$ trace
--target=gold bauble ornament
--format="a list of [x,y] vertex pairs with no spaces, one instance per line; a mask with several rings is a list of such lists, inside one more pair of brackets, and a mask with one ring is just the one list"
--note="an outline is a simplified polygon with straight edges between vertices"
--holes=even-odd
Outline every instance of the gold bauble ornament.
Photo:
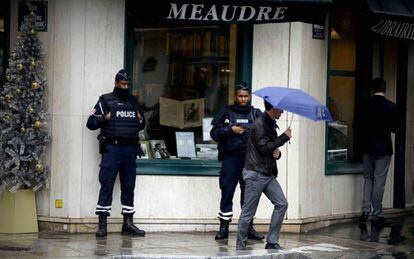
[[14,52],[13,52],[10,54],[10,58],[14,60],[16,58],[17,54]]
[[39,89],[40,85],[38,82],[33,82],[31,86],[33,90],[35,90]]
[[6,75],[6,79],[7,81],[11,81],[11,79],[12,79],[10,75]]
[[42,122],[40,121],[35,121],[34,126],[36,129],[40,129],[42,126]]
[[33,35],[37,33],[36,32],[34,28],[31,28],[29,32],[32,36]]
[[31,68],[32,67],[35,67],[36,65],[36,61],[32,60],[30,63]]
[[16,67],[18,71],[22,71],[24,67],[23,64],[17,64],[17,66]]
[[33,113],[34,111],[35,110],[31,107],[30,107],[26,110],[30,113]]
[[6,101],[10,101],[12,98],[12,96],[8,94],[5,96]]
[[9,114],[8,116],[7,114],[5,117],[5,120],[9,120],[10,118]]
[[16,89],[16,93],[17,95],[21,95],[22,94],[22,90],[20,89]]
[[20,130],[20,132],[24,133],[26,130],[24,127],[21,127]]
[[40,162],[36,164],[35,167],[35,171],[38,172],[43,172],[44,171],[44,167]]

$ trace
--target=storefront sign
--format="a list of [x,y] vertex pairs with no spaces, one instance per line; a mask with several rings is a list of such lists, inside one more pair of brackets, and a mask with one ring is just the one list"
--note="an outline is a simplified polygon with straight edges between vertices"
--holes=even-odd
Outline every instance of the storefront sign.
[[161,25],[161,26],[178,24],[220,24],[249,23],[269,23],[298,21],[323,24],[325,20],[325,16],[330,4],[329,0],[321,1],[309,1],[305,3],[301,2],[299,5],[297,1],[252,1],[254,0],[238,1],[231,0],[219,1],[181,0],[173,0],[171,1],[153,1],[148,3],[144,6],[139,6],[137,2],[132,2],[127,5],[127,9],[140,25],[148,26]]
[[288,7],[255,6],[248,6],[224,5],[214,4],[210,5],[206,4],[188,4],[170,3],[169,15],[165,18],[168,20],[176,20],[211,21],[232,22],[267,21],[284,20]]
[[47,31],[47,15],[48,3],[47,1],[39,0],[29,0],[31,1],[20,0],[19,3],[18,13],[18,17],[19,31],[24,19],[24,17],[28,16],[32,12],[34,12],[37,16],[36,26],[38,31]]
[[319,39],[323,40],[325,37],[325,29],[324,25],[317,24],[313,24],[312,29],[312,38],[315,39]]
[[403,39],[414,40],[414,22],[397,21],[393,20],[383,19],[381,19],[375,23],[371,28],[372,31],[379,34],[391,37],[401,38]]

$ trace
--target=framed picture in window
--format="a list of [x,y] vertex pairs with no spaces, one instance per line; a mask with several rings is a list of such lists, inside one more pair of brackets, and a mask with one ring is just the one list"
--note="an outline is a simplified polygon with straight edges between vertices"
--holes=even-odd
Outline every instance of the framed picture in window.
[[156,159],[163,159],[170,158],[170,155],[168,151],[165,143],[164,140],[150,140],[151,147],[152,153],[152,157]]
[[143,140],[139,142],[140,144],[140,148],[141,146],[142,153],[141,157],[139,157],[137,158],[144,159],[148,159],[152,158],[152,156],[149,142],[144,140]]
[[177,153],[177,157],[183,157],[192,158],[196,157],[195,147],[194,136],[194,132],[176,132]]

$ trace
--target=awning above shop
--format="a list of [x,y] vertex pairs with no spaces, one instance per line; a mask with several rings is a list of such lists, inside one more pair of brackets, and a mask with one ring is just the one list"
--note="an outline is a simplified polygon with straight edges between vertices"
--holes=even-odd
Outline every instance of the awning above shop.
[[370,27],[373,32],[386,36],[404,39],[414,40],[414,0],[366,0],[372,16],[372,23]]
[[127,0],[126,8],[136,27],[152,27],[201,24],[214,24],[271,23],[299,21],[309,23],[324,24],[325,20],[326,14],[331,4],[332,0],[230,0],[207,0],[203,1],[197,0],[181,0],[145,1],[144,5],[142,1],[137,1]]

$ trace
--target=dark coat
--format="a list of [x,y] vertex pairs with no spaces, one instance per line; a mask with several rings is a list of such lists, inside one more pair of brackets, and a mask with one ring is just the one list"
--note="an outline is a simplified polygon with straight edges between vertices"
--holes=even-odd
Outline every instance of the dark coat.
[[276,121],[272,119],[266,112],[256,120],[251,129],[249,140],[247,146],[247,151],[245,165],[246,169],[255,171],[267,175],[272,175],[277,176],[278,173],[276,161],[273,155],[273,151],[277,148],[283,146],[290,138],[284,133],[278,136],[276,131],[277,127]]
[[396,104],[388,100],[384,96],[378,95],[374,95],[368,99],[363,108],[359,128],[361,132],[362,146],[362,153],[367,154],[383,156],[393,154],[393,150],[391,137],[391,133],[396,131],[398,123],[398,116]]

